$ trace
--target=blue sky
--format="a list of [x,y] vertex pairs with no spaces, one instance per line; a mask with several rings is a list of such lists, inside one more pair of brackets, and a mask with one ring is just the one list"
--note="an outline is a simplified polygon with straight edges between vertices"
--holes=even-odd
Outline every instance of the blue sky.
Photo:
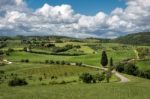
[[91,37],[108,38],[114,38],[132,33],[145,32],[150,32],[150,23],[149,25],[150,19],[150,0],[0,0],[0,36],[3,35],[7,36],[14,35],[57,35],[74,37],[81,38]]
[[94,15],[99,12],[101,11],[106,13],[108,14],[117,7],[125,8],[126,6],[125,2],[123,1],[125,0],[26,0],[27,3],[30,8],[36,9],[42,7],[45,3],[49,3],[47,4],[54,6],[58,5],[67,4],[71,5],[75,12],[78,13],[86,15]]

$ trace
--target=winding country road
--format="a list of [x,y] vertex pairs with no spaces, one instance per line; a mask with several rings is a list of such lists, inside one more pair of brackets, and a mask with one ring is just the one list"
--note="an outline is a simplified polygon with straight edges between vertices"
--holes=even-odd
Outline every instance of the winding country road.
[[[120,80],[121,83],[125,83],[131,81],[126,77],[124,76],[117,72],[118,71],[113,70],[112,73],[116,75]],[[93,68],[104,70],[105,70],[106,72],[107,68],[103,68],[95,66],[84,64],[83,65],[83,66]]]

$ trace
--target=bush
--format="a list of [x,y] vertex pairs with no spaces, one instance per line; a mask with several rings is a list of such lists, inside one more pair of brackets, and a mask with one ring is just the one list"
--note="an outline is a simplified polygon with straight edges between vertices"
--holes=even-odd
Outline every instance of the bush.
[[60,64],[60,61],[56,61],[56,64]]
[[70,65],[69,61],[68,63],[67,61],[66,65]]
[[5,71],[4,70],[0,70],[0,74],[5,74]]
[[45,63],[48,64],[49,62],[49,60],[45,60]]
[[65,65],[65,61],[61,61],[61,65]]
[[135,77],[137,73],[136,72],[138,68],[134,65],[136,64],[130,63],[126,64],[124,66],[124,72],[127,74],[131,75],[135,75]]
[[76,64],[75,62],[76,66],[82,66],[82,62],[76,62]]
[[131,63],[118,63],[120,64],[116,65],[116,69],[118,72],[122,72],[130,75],[138,76],[144,78],[150,79],[150,70],[142,71],[144,70],[139,70],[137,66],[135,64]]
[[93,79],[92,75],[88,73],[84,73],[82,74],[81,74],[79,78],[81,79],[79,80],[81,80],[85,83],[91,83]]
[[121,72],[125,71],[124,70],[124,64],[122,63],[120,63],[116,65],[116,71]]
[[28,84],[26,80],[24,79],[18,78],[17,77],[13,78],[13,79],[9,81],[8,85],[11,86],[20,86],[27,85]]
[[13,52],[15,50],[11,48],[10,49],[9,47],[8,52]]
[[0,62],[0,66],[4,66],[6,64],[4,62]]
[[27,63],[30,61],[27,59],[24,61]]
[[55,62],[52,60],[49,61],[50,64],[54,64]]
[[106,78],[105,77],[104,73],[100,74],[99,73],[94,76],[96,76],[96,80],[101,81],[102,81]]
[[44,79],[41,77],[39,77],[39,81],[42,81]]
[[21,59],[21,62],[25,62],[28,63],[30,61],[27,59]]
[[24,59],[21,59],[21,62],[24,62]]
[[53,79],[57,79],[57,76],[51,76],[51,81]]

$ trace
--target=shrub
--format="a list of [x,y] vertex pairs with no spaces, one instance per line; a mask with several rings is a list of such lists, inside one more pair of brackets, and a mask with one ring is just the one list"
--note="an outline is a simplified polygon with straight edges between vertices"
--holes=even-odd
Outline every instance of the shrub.
[[78,49],[81,48],[81,47],[82,46],[78,45],[73,46]]
[[54,64],[55,62],[52,60],[49,61],[50,64]]
[[8,85],[11,86],[20,86],[27,85],[28,84],[26,80],[24,79],[18,78],[17,77],[13,78],[13,79],[9,81]]
[[66,84],[67,82],[63,80],[59,83],[62,84]]
[[21,62],[24,62],[24,59],[21,59]]
[[49,60],[45,60],[45,63],[48,64],[49,62]]
[[136,77],[136,73],[135,73],[137,70],[138,68],[134,65],[136,64],[130,63],[126,64],[125,64],[124,68],[124,72],[130,75],[135,75]]
[[66,65],[70,65],[69,61],[68,63],[67,61]]
[[25,47],[24,46],[23,51],[27,52],[27,47]]
[[56,61],[56,64],[60,64],[60,61]]
[[27,63],[30,61],[27,59],[24,61]]
[[82,66],[82,62],[76,62],[76,64],[75,62],[76,66]]
[[39,81],[42,81],[44,79],[41,77],[39,77]]
[[88,73],[84,73],[82,74],[81,74],[79,78],[81,79],[79,80],[81,80],[85,83],[91,83],[93,79],[92,75]]
[[4,70],[0,70],[0,74],[5,74],[5,71]]
[[31,75],[27,77],[29,78],[27,79],[32,80],[33,77]]
[[25,62],[28,63],[30,61],[27,59],[21,59],[21,62]]
[[61,61],[61,65],[65,65],[65,61]]
[[9,47],[8,52],[13,52],[15,50],[11,48],[10,49]]
[[99,81],[103,81],[105,78],[105,77],[104,73],[101,74],[99,73],[95,75],[97,80]]
[[0,62],[0,66],[4,66],[6,64],[4,62]]
[[150,79],[150,70],[145,70],[147,71],[141,70],[139,70],[137,66],[135,64],[131,63],[118,63],[120,64],[116,65],[116,70],[119,72],[123,72],[130,75],[138,76],[144,78]]
[[3,55],[4,53],[1,49],[0,51],[0,55]]
[[122,63],[120,63],[116,65],[116,71],[121,72],[125,71],[124,70],[124,64]]
[[57,76],[51,76],[51,81],[53,79],[57,79]]

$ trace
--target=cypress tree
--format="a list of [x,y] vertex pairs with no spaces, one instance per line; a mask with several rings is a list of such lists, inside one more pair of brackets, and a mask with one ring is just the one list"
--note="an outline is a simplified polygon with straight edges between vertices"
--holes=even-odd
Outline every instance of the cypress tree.
[[111,56],[110,61],[110,66],[113,66],[113,60]]
[[108,63],[108,60],[107,55],[105,51],[102,51],[101,64],[103,67],[106,67]]

